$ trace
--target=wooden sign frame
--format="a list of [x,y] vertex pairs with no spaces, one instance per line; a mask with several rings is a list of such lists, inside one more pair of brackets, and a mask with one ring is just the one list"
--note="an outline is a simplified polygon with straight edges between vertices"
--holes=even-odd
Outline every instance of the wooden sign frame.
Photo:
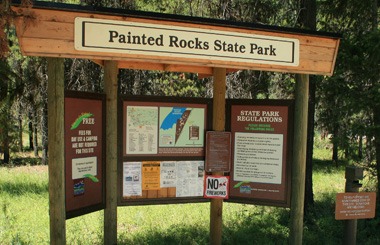
[[[20,45],[23,55],[33,56],[79,58],[89,59],[102,65],[104,60],[118,60],[118,68],[190,72],[197,73],[201,76],[212,76],[212,67],[226,68],[227,73],[242,69],[247,69],[309,74],[332,75],[340,39],[340,35],[329,33],[246,23],[230,22],[230,21],[183,16],[104,8],[63,4],[54,4],[54,9],[51,8],[52,3],[40,2],[34,2],[32,8],[23,8],[15,4],[11,7],[15,13],[15,24]],[[208,43],[206,51],[212,51],[217,53],[205,53],[201,55],[194,55],[185,59],[170,53],[179,51],[181,45],[175,45],[178,49],[166,50],[163,54],[124,52],[106,51],[112,43],[107,44],[104,49],[87,49],[75,48],[76,39],[81,37],[82,31],[74,29],[76,18],[92,19],[95,23],[104,22],[112,26],[119,25],[159,25],[160,28],[176,30],[189,30],[205,34],[214,33],[212,39],[198,40]],[[281,47],[275,47],[279,40],[291,44],[296,60],[292,61],[285,58],[285,63],[272,63],[270,57],[280,56]],[[197,40],[184,40],[192,46]],[[260,56],[243,58],[250,53]],[[274,44],[263,43],[259,40],[268,40]],[[253,44],[245,41],[258,38]],[[108,34],[114,30],[109,29],[104,32]],[[222,37],[226,35],[230,36],[225,41]],[[237,55],[243,59],[235,59]],[[155,36],[160,38],[160,32]],[[283,48],[284,52],[290,48]],[[226,57],[221,59],[215,56]],[[228,40],[233,40],[230,44]]]
[[[230,197],[228,201],[232,202],[247,203],[272,206],[290,207],[290,199],[291,173],[293,131],[293,120],[294,100],[227,100],[226,118],[227,122],[226,124],[227,130],[232,133],[232,159],[230,193]],[[243,148],[239,151],[237,148]]]
[[105,110],[105,95],[85,92],[67,91],[65,93],[65,181],[66,217],[67,219],[83,215],[92,212],[105,209]]
[[[123,133],[119,135],[118,143],[119,147],[118,182],[118,206],[123,206],[145,204],[161,204],[180,203],[203,202],[208,201],[203,198],[203,192],[199,192],[197,196],[192,196],[183,189],[180,192],[170,178],[170,172],[174,172],[183,167],[192,173],[198,176],[189,181],[203,181],[197,185],[203,187],[205,147],[205,132],[210,129],[212,117],[212,99],[193,98],[138,96],[126,96],[120,99],[119,108],[118,131]],[[176,141],[170,133],[166,133],[163,139],[160,134],[160,128],[168,118],[173,120],[166,121],[172,126],[174,120],[178,120],[186,126],[182,128],[182,139],[195,137],[190,131],[193,126],[186,123],[197,121],[190,115],[199,116],[204,120],[202,127],[199,124],[196,141],[202,140],[202,147],[195,147],[195,151],[186,149],[194,148],[181,147],[178,152],[172,147],[166,146],[162,152],[160,144],[168,144],[171,140]],[[146,152],[147,147],[140,146],[143,144],[149,145],[147,137],[153,137],[157,142],[156,146],[150,146],[156,153]],[[132,150],[132,154],[128,152],[127,138],[133,144],[137,144]],[[142,153],[134,152],[139,143]],[[167,178],[167,183],[163,185],[163,179],[161,183],[163,177]],[[173,115],[181,115],[177,118],[169,118]],[[145,122],[149,123],[148,127],[140,124]],[[187,114],[188,109],[192,109],[191,114]],[[134,136],[127,137],[131,131]],[[182,120],[186,113],[186,122]],[[148,131],[154,128],[155,133]],[[128,192],[124,186],[129,186]],[[156,125],[152,125],[154,120]],[[187,110],[179,110],[182,108]]]

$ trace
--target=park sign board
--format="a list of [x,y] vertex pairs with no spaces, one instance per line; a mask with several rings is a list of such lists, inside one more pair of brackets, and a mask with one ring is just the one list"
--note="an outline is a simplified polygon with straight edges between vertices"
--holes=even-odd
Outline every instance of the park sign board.
[[65,110],[64,114],[65,134],[65,206],[67,219],[103,209],[105,206],[105,153],[105,96],[102,94],[98,94],[83,92],[65,91]]
[[54,5],[51,9],[52,3],[35,1],[32,6],[26,8],[16,4],[12,4],[12,9],[15,13],[14,23],[22,54],[28,56],[72,58],[88,59],[102,65],[107,60],[117,61],[119,69],[133,69],[154,70],[197,73],[202,76],[212,76],[214,68],[225,68],[227,73],[243,69],[305,74],[332,75],[334,70],[335,62],[340,41],[340,35],[336,34],[297,29],[291,28],[205,18],[137,11],[123,10],[66,4]]
[[119,128],[120,132],[118,141],[120,158],[118,176],[119,194],[117,203],[121,206],[144,204],[159,204],[201,202],[208,201],[203,198],[204,178],[205,172],[204,168],[205,150],[205,132],[210,129],[212,118],[212,99],[180,97],[140,96],[125,96],[120,100],[119,111]]
[[232,163],[231,170],[230,199],[237,202],[286,207],[290,207],[290,191],[291,169],[293,129],[293,100],[227,100],[227,120],[226,125],[232,134]]
[[151,55],[183,58],[206,59],[210,61],[217,60],[243,62],[248,62],[280,65],[299,66],[299,40],[294,38],[288,38],[259,35],[185,27],[132,22],[128,21],[116,21],[103,19],[83,18],[75,18],[75,49],[82,51],[107,52],[123,53],[139,55]]
[[351,193],[337,193],[336,197],[335,218],[337,220],[360,219],[370,219],[375,217],[376,201],[376,192],[369,192],[355,193],[349,192]]

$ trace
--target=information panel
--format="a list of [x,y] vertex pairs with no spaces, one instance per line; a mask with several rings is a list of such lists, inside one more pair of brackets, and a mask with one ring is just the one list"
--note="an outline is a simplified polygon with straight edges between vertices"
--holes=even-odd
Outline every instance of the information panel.
[[231,132],[226,132],[210,131],[206,133],[206,171],[211,172],[215,172],[219,171],[224,172],[230,172],[231,154]]
[[129,205],[143,203],[170,203],[207,201],[203,198],[205,167],[205,135],[212,117],[211,113],[212,99],[161,97],[139,97],[133,96],[124,99],[121,106],[122,110],[120,124],[123,133],[120,137],[121,143],[121,156],[119,178],[120,193],[119,198],[119,205]]
[[[149,97],[150,101],[126,100],[123,103],[123,156],[130,157],[136,156],[155,157],[204,157],[205,133],[207,126],[207,121],[210,116],[211,109],[208,107],[211,101],[198,99],[196,103],[189,102],[191,99],[185,101],[174,99],[179,102],[164,102],[157,98],[155,102]],[[166,101],[172,101],[172,99],[166,99]]]
[[105,181],[104,165],[105,161],[104,156],[104,128],[105,124],[104,119],[104,96],[98,94],[74,92],[66,92],[65,95],[65,159],[65,181],[66,217],[70,218],[105,208],[105,195],[104,191]]
[[375,217],[376,201],[376,192],[364,192],[360,193],[337,193],[336,197],[335,218],[337,220],[360,219],[370,219]]
[[232,135],[233,157],[231,173],[230,199],[239,202],[288,207],[290,204],[290,168],[292,135],[293,101],[287,100],[229,100],[227,103],[227,117],[230,121],[227,124],[230,128]]

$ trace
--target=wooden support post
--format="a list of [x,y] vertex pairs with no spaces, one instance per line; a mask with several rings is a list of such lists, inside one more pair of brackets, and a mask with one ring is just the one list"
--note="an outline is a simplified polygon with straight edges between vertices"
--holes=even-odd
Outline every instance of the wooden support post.
[[[358,181],[363,179],[363,168],[358,167],[354,166],[347,166],[345,172],[346,183],[345,184],[345,192],[347,193],[351,192],[358,193],[360,188],[363,186]],[[344,220],[344,231],[343,244],[348,245],[356,245],[357,229],[357,219],[351,219],[347,220]]]
[[49,195],[49,207],[50,229],[50,244],[66,244],[66,226],[65,193],[65,183],[64,152],[64,59],[60,58],[48,58],[48,124],[48,153]]
[[118,154],[117,149],[118,149],[117,142],[117,112],[118,78],[117,80],[118,72],[118,66],[116,61],[105,61],[104,66],[104,86],[106,97],[106,170],[106,207],[104,211],[104,244],[117,244],[117,158]]
[[304,205],[305,187],[306,159],[307,131],[308,102],[309,82],[309,75],[297,74],[296,77],[295,100],[294,129],[294,140],[293,153],[292,176],[291,199],[291,218],[290,216],[291,223],[289,240],[289,244],[294,245],[302,245],[303,231]]
[[[225,131],[225,105],[226,83],[226,68],[214,68],[213,71],[213,131]],[[222,223],[223,203],[223,199],[211,199],[210,210],[210,244],[217,245],[222,244]],[[213,172],[212,175],[223,175],[223,172]]]

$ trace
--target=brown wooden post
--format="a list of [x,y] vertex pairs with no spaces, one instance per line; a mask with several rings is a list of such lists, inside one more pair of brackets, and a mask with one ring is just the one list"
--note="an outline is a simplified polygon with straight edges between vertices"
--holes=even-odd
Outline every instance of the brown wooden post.
[[48,58],[48,142],[48,152],[49,192],[49,207],[50,229],[50,244],[66,244],[66,235],[65,184],[64,152],[64,60],[61,58]]
[[118,73],[118,66],[117,61],[105,61],[104,66],[104,88],[106,96],[106,170],[106,207],[104,211],[104,244],[117,244],[117,158],[118,154],[117,149],[117,109],[118,81],[117,77]]
[[[213,131],[225,131],[225,105],[226,83],[226,68],[214,68],[213,71]],[[222,223],[223,203],[223,199],[211,199],[210,210],[210,244],[217,245],[222,244]],[[212,175],[223,175],[223,172],[213,172]]]
[[[347,166],[345,172],[346,183],[345,184],[345,192],[348,193],[352,192],[357,193],[359,192],[359,188],[363,187],[361,186],[363,185],[358,182],[363,179],[363,168],[358,167],[354,166]],[[347,220],[344,220],[344,231],[343,244],[348,245],[356,245],[357,229],[357,219],[351,219]]]
[[296,77],[295,100],[294,129],[293,161],[292,168],[291,206],[291,223],[289,240],[289,244],[294,245],[302,245],[303,231],[304,205],[305,187],[306,157],[307,133],[308,96],[309,86],[309,75],[302,74],[297,74]]

